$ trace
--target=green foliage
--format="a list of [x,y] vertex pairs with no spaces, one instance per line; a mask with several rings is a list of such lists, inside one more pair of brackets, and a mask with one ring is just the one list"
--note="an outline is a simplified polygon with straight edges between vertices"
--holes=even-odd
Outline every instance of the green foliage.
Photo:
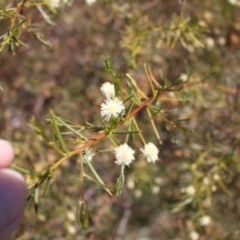
[[[14,3],[11,3],[12,7],[0,6],[0,22],[3,22],[5,20],[4,26],[6,27],[2,30],[6,32],[0,36],[0,53],[4,51],[5,48],[7,48],[9,52],[15,54],[17,47],[21,45],[27,47],[29,46],[20,39],[22,34],[27,32],[31,33],[38,42],[44,47],[51,48],[51,44],[48,40],[44,38],[43,34],[38,31],[39,26],[36,26],[34,22],[35,18],[34,17],[36,11],[43,19],[42,25],[45,22],[50,25],[55,25],[51,20],[53,14],[56,14],[56,9],[63,3],[60,1],[47,1],[49,0],[33,1],[23,0],[18,2],[18,4]],[[65,0],[63,4],[67,3]]]

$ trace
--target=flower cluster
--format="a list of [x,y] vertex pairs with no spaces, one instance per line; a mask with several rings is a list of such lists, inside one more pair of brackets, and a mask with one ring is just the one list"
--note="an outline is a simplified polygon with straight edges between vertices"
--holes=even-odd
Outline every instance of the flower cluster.
[[114,85],[108,82],[105,82],[100,89],[107,99],[101,105],[101,115],[107,122],[112,117],[116,118],[120,116],[121,113],[124,113],[125,109],[125,108],[122,101],[116,97],[115,96],[115,92]]
[[[116,159],[115,163],[119,165],[125,165],[129,166],[129,165],[134,159],[134,155],[135,151],[125,143],[119,146],[114,149],[115,153],[115,157]],[[159,161],[158,156],[159,151],[158,149],[153,143],[149,142],[150,143],[145,144],[144,148],[139,150],[143,153],[144,158],[146,158],[148,162],[152,162],[155,163],[158,159]]]
[[[129,165],[135,158],[134,156],[135,152],[132,148],[125,143],[124,143],[115,148],[114,149],[116,161],[114,162],[118,165],[125,165],[129,166]],[[141,148],[140,150],[143,154],[144,158],[146,158],[148,162],[152,162],[154,163],[158,160],[158,154],[159,150],[157,148],[153,143],[150,142],[146,144],[145,145],[143,149]],[[87,161],[92,161],[92,160],[95,155],[92,151],[92,148],[87,148],[85,152],[86,158],[89,160]]]
[[[125,110],[123,103],[120,99],[116,97],[115,92],[115,88],[113,84],[108,82],[105,82],[101,87],[100,89],[102,93],[106,98],[104,102],[101,105],[101,116],[107,121],[109,121],[112,117],[114,118],[118,118]],[[134,157],[135,151],[125,143],[114,149],[115,153],[115,157],[116,159],[115,163],[119,165],[125,166],[125,165],[129,166],[130,163],[135,159]],[[144,148],[139,149],[142,153],[144,158],[149,162],[155,163],[158,159],[158,156],[159,150],[154,143],[148,142],[150,143],[145,144]]]

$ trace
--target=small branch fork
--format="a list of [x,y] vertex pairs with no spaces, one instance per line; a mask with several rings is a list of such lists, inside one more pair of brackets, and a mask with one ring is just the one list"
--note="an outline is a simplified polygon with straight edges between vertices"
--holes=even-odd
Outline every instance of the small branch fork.
[[[65,156],[56,162],[50,169],[50,171],[53,171],[67,159],[75,154],[83,152],[85,150],[95,144],[102,139],[106,137],[108,133],[107,131],[103,131],[94,137],[88,140],[86,143],[75,150],[71,152],[66,154],[66,156]],[[123,121],[119,122],[118,126],[119,125],[123,124],[124,122],[131,118],[135,115],[145,107],[152,103],[153,99],[154,101],[156,97],[152,97],[150,98],[149,98],[143,102],[129,114],[129,116]]]
[[11,28],[9,29],[12,29],[13,28],[18,14],[23,10],[25,2],[27,1],[25,0],[23,0],[17,8],[15,12],[14,16],[11,23]]

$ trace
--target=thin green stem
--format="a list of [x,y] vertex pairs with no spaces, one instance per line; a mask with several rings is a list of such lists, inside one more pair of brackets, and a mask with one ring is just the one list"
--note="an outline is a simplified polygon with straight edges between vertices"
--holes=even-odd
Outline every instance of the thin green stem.
[[162,141],[157,129],[151,113],[148,107],[146,108],[150,121],[156,136],[160,144],[162,144]]
[[136,130],[139,130],[139,134],[140,137],[143,143],[146,144],[145,140],[140,130],[139,129],[139,127],[137,123],[137,122],[134,117],[132,119],[134,123],[136,128],[138,129]]

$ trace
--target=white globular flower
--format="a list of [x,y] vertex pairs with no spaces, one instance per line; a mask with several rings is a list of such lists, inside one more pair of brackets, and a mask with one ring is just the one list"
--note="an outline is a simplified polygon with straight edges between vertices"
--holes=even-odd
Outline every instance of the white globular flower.
[[92,152],[92,148],[87,148],[85,152],[86,157],[88,161],[92,161],[93,158],[95,154]]
[[228,0],[229,3],[233,5],[236,5],[237,4],[237,0]]
[[85,0],[88,5],[91,5],[97,1],[95,0]]
[[204,177],[203,179],[203,183],[206,185],[210,184],[209,183],[209,178],[208,177]]
[[122,113],[125,111],[125,108],[122,101],[117,98],[114,98],[112,99],[109,98],[105,100],[104,103],[101,104],[101,116],[105,118],[106,121],[108,121],[112,116],[116,118]]
[[196,231],[191,231],[193,232],[190,232],[189,236],[191,240],[198,240],[200,236],[199,235]]
[[116,160],[115,163],[119,165],[129,165],[134,159],[134,155],[135,151],[125,143],[119,146],[114,149],[115,153]]
[[155,144],[154,144],[150,142],[146,144],[145,144],[144,148],[141,148],[140,150],[143,154],[145,158],[146,158],[148,162],[152,162],[155,163],[155,162],[160,159],[158,159],[158,155],[159,151]]
[[204,226],[208,225],[211,221],[211,217],[206,215],[206,216],[201,217],[199,220],[200,224],[203,226]]
[[108,82],[105,82],[101,87],[100,89],[103,94],[108,98],[114,98],[115,96],[115,90],[114,85]]
[[69,1],[65,0],[48,0],[50,6],[54,8],[58,8],[62,5],[67,3]]
[[189,195],[193,196],[196,192],[196,190],[194,186],[192,185],[188,186],[185,190],[185,192]]

